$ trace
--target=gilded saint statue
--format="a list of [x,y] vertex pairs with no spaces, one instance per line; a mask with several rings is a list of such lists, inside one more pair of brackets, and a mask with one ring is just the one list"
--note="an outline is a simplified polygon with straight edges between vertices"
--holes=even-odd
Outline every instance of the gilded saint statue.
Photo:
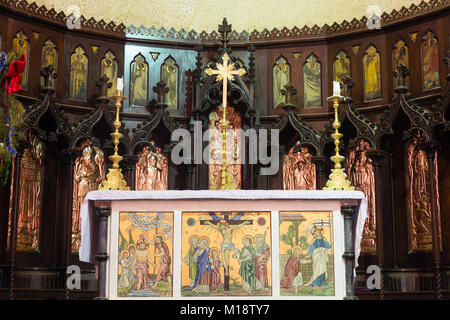
[[307,59],[303,67],[304,85],[304,108],[318,108],[322,107],[321,94],[321,66],[316,56],[312,54]]
[[[210,131],[209,144],[209,162],[209,190],[217,190],[221,188],[222,159],[223,155],[222,132],[221,126],[223,117],[223,111],[221,106],[209,114],[209,129],[217,129]],[[229,105],[226,110],[226,120],[228,121],[227,138],[227,170],[231,173],[232,181],[236,187],[236,189],[241,189],[241,168],[240,153],[241,143],[238,134],[236,130],[241,129],[242,124],[241,115],[231,107]]]
[[342,77],[345,76],[351,77],[350,76],[351,71],[350,66],[350,60],[347,55],[345,51],[341,50],[336,57],[335,62],[334,60],[333,67],[334,81],[339,81],[342,85]]
[[168,190],[168,158],[162,151],[160,147],[156,147],[152,140],[149,146],[145,146],[138,155],[138,159],[136,165],[136,180],[135,190]]
[[[406,149],[406,184],[408,193],[407,197],[408,203],[409,241],[411,251],[417,252],[432,251],[432,246],[431,197],[431,183],[437,184],[437,176],[431,177],[431,172],[425,150],[420,146],[424,138],[424,134],[419,130],[414,133],[412,138],[407,142]],[[434,172],[437,172],[437,157],[435,157],[434,166]],[[437,198],[437,211],[439,217],[439,201]],[[439,226],[439,238],[440,236],[440,224]]]
[[361,243],[361,249],[363,254],[368,254],[372,255],[376,254],[376,219],[375,196],[375,181],[373,161],[368,157],[367,152],[372,150],[370,144],[365,139],[360,139],[357,143],[356,147],[350,151],[346,159],[346,166],[347,174],[353,186],[358,190],[363,192],[367,200],[368,206],[368,217],[365,223]]
[[296,143],[283,158],[283,190],[316,190],[316,168],[314,163],[312,163],[312,156],[307,146],[302,146],[299,140]]
[[131,64],[130,77],[130,105],[139,106],[146,106],[148,101],[148,65],[143,56],[139,53]]
[[19,31],[13,40],[13,50],[15,54],[17,59],[18,59],[24,54],[26,58],[26,66],[24,71],[22,74],[22,79],[21,86],[23,89],[27,89],[29,64],[30,50],[30,45],[27,36],[21,31]]
[[423,86],[424,90],[434,89],[440,87],[439,57],[438,40],[432,31],[426,33],[422,42],[422,47],[421,54],[422,52],[423,75]]
[[[58,57],[56,48],[54,43],[49,39],[44,43],[44,44],[42,48],[41,63],[41,70],[49,66],[53,67],[54,72],[57,72],[57,57]],[[44,82],[44,76],[41,76],[41,80],[40,81],[41,87],[44,87],[45,83]]]
[[95,190],[97,190],[100,184],[105,178],[105,161],[103,152],[99,147],[93,146],[90,140],[88,139],[81,145],[82,155],[76,158],[74,169],[73,201],[72,212],[72,252],[77,252],[80,246],[81,234],[81,206],[84,199],[88,192]]
[[381,93],[381,64],[380,55],[376,48],[371,44],[366,51],[363,58],[364,92],[364,100],[367,101],[376,100],[382,98]]
[[116,91],[116,85],[118,74],[118,64],[116,58],[112,52],[108,51],[105,55],[101,62],[101,74],[106,76],[109,80],[107,81],[112,84],[110,88],[107,88],[107,96],[110,97],[115,95]]
[[29,132],[27,136],[29,147],[24,150],[24,154],[20,162],[19,197],[17,231],[17,250],[22,251],[30,251],[39,250],[40,223],[42,196],[43,170],[44,145],[33,133]]
[[280,57],[276,62],[273,68],[273,107],[274,109],[285,104],[285,96],[281,92],[290,82],[290,66],[287,61],[284,57]]
[[178,66],[173,58],[169,56],[161,67],[161,80],[165,83],[169,90],[166,95],[166,103],[170,109],[177,109],[178,105]]
[[87,97],[87,89],[88,67],[88,59],[84,50],[80,47],[76,47],[75,52],[71,55],[70,62],[70,78],[69,95],[69,99],[74,100],[86,101]]

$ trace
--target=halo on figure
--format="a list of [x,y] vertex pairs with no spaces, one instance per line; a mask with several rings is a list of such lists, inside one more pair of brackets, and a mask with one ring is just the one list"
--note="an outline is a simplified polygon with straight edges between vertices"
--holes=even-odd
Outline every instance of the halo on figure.
[[123,259],[123,256],[126,252],[128,254],[128,258],[130,256],[129,251],[126,249],[122,250],[120,253],[120,255]]
[[256,244],[258,239],[262,239],[264,243],[265,241],[265,236],[261,234],[256,234],[258,235],[254,236],[254,241]]
[[219,257],[219,249],[217,247],[213,247],[210,252],[211,254],[211,256],[213,256],[213,252],[216,252]]
[[136,250],[136,246],[133,244],[129,244],[127,248],[128,251],[132,249]]
[[189,239],[189,243],[192,243],[192,240],[195,239],[196,239],[198,243],[199,241],[199,240],[198,236],[194,235],[192,235]]
[[298,250],[300,254],[302,253],[302,249],[301,246],[295,245],[297,246],[292,247],[291,251],[292,253],[293,256],[295,250]]
[[162,238],[162,242],[166,241],[165,240],[165,235],[162,233],[156,233],[153,238],[153,239],[155,242],[157,237],[161,237]]
[[251,245],[253,242],[253,238],[251,236],[247,235],[248,236],[244,236],[242,240],[242,242],[245,246],[245,241],[247,238],[250,242]]
[[200,243],[204,240],[206,240],[207,241],[207,245],[209,245],[210,241],[208,237],[204,236],[205,237],[201,237],[199,241]]

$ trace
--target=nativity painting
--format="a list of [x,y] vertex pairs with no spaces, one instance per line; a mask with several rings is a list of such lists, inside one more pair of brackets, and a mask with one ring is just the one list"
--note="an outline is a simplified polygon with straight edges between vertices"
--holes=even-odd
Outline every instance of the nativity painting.
[[283,296],[335,296],[334,268],[334,251],[332,222],[332,212],[286,212],[279,213],[280,229],[280,294]]
[[172,282],[173,240],[173,212],[120,212],[119,232],[118,243],[118,263],[117,296],[122,297],[173,297]]
[[272,292],[271,243],[271,225],[270,212],[182,212],[182,242],[181,293],[183,297],[194,296],[270,296]]

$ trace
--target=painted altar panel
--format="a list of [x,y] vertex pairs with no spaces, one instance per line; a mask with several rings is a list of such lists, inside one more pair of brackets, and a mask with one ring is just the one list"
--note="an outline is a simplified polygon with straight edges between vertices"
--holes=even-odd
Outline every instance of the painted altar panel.
[[[46,68],[44,67],[52,66],[55,72],[57,73],[58,57],[58,53],[55,45],[51,39],[48,39],[44,44],[42,48],[41,59],[41,69]],[[42,87],[44,87],[44,78],[41,74],[40,81],[41,88]],[[55,84],[50,84],[53,85]]]
[[364,92],[364,101],[368,101],[377,100],[382,98],[381,91],[381,61],[380,54],[375,46],[370,45],[367,49],[364,55],[363,60]]
[[87,97],[87,90],[88,68],[88,58],[83,48],[80,46],[75,49],[74,53],[70,56],[70,78],[69,99],[73,100],[86,101]]
[[433,32],[429,31],[424,35],[421,46],[421,50],[423,69],[423,89],[428,90],[441,87],[440,86],[439,56],[438,40]]
[[280,294],[284,296],[335,296],[334,262],[333,212],[280,211],[279,215],[280,241],[279,261],[280,265]]
[[173,241],[173,232],[174,220],[173,212],[120,212],[119,221],[118,254],[117,285],[117,297],[169,297],[173,296],[172,283]]
[[313,53],[307,59],[303,67],[304,91],[304,108],[318,108],[322,107],[321,94],[321,65],[317,58]]
[[285,96],[281,92],[284,88],[284,87],[290,83],[291,68],[289,64],[285,58],[282,56],[278,58],[273,68],[273,108],[275,109],[285,104]]
[[[271,243],[271,219],[270,212],[259,211],[255,212],[215,212],[182,212],[182,228],[181,295],[186,297],[191,296],[264,296],[271,295],[272,290]],[[226,290],[228,282],[229,290]]]
[[21,87],[25,90],[27,89],[28,85],[29,66],[30,50],[30,45],[29,41],[27,37],[24,33],[23,31],[19,31],[13,40],[12,45],[13,50],[15,54],[20,60],[21,55],[25,55],[26,62],[26,66],[24,71],[22,74],[22,78]]

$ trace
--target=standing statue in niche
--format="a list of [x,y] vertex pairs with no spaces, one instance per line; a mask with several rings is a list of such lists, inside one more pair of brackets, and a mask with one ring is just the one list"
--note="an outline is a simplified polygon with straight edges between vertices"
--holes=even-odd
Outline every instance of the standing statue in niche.
[[148,85],[148,65],[143,56],[139,54],[135,59],[131,65],[130,80],[130,104],[138,106],[146,106],[147,102],[148,92],[147,93]]
[[80,215],[81,211],[81,206],[87,193],[94,190],[97,190],[100,184],[105,178],[105,166],[104,153],[100,148],[91,145],[91,141],[87,140],[81,147],[82,151],[82,156],[76,158],[74,169],[73,203],[72,210],[72,251],[77,252],[80,246],[81,234],[81,219]]
[[70,64],[70,79],[69,98],[73,100],[78,100],[85,101],[87,98],[87,87],[88,65],[88,59],[85,54],[84,50],[80,47],[76,47],[75,52],[71,55]]
[[116,91],[116,87],[118,72],[118,65],[116,59],[116,58],[112,52],[108,51],[102,60],[101,65],[101,74],[106,76],[111,84],[111,88],[107,88],[107,96],[110,97],[115,95]]
[[136,181],[135,190],[168,190],[168,160],[166,155],[162,151],[160,147],[155,147],[153,141],[149,147],[146,145],[138,155],[138,159],[136,165]]
[[166,95],[166,103],[170,109],[177,109],[178,103],[177,98],[178,86],[178,68],[174,60],[169,56],[161,67],[161,80],[165,82],[167,87],[169,90]]
[[22,251],[39,250],[39,242],[41,207],[42,198],[43,166],[44,150],[43,145],[33,133],[29,132],[27,137],[30,147],[24,150],[24,154],[20,162],[19,195],[17,237],[17,250]]
[[274,109],[282,105],[286,102],[285,97],[281,92],[290,82],[290,67],[286,60],[281,56],[276,62],[275,66],[273,68],[273,107]]
[[301,146],[300,141],[297,141],[295,145],[289,150],[289,153],[284,156],[283,163],[283,190],[316,190],[316,168],[312,161],[312,157],[307,146]]
[[350,151],[348,156],[346,159],[346,166],[347,174],[352,184],[358,190],[363,192],[367,200],[368,206],[368,217],[365,223],[361,243],[361,249],[363,254],[376,254],[376,226],[375,193],[375,182],[373,161],[367,156],[367,152],[372,150],[369,143],[365,139],[360,139],[354,149]]

